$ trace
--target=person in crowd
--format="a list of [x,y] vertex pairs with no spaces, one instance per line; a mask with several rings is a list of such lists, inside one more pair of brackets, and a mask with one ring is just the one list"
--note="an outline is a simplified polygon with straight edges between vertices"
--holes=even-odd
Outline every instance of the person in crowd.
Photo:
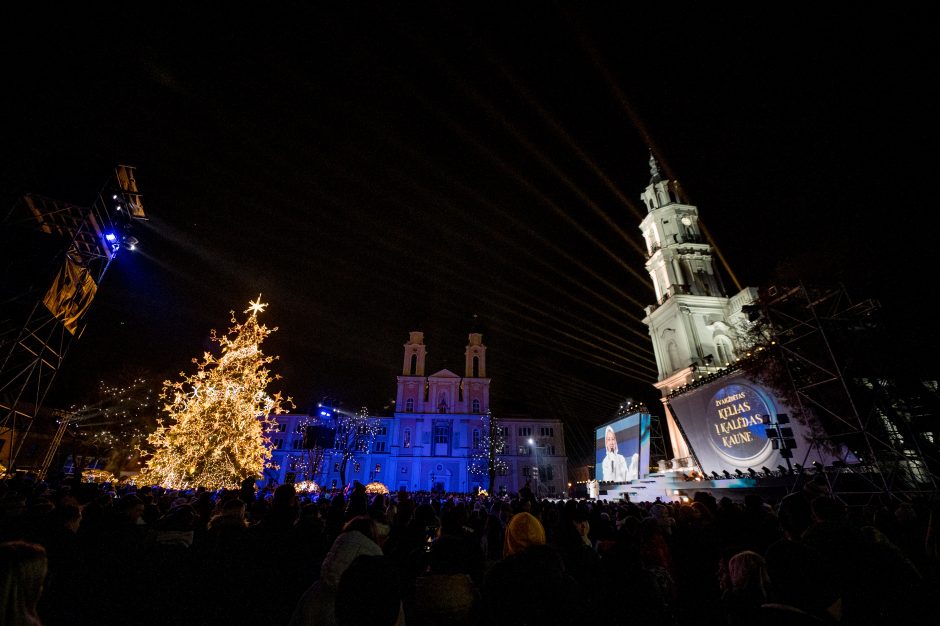
[[336,595],[342,575],[355,559],[360,555],[373,556],[384,556],[374,521],[369,515],[360,515],[347,521],[340,534],[333,543],[320,568],[320,577],[300,598],[289,621],[289,626],[333,626],[337,624],[335,608]]
[[565,570],[563,559],[554,547],[546,544],[546,536],[540,520],[528,512],[521,512],[512,517],[506,529],[502,560],[494,564],[486,574],[484,582],[483,599],[485,619],[494,626],[511,625],[557,624],[561,625],[591,623],[592,614],[583,589]]
[[41,545],[17,540],[0,544],[0,623],[4,626],[43,626],[38,612],[37,607],[43,591],[48,568],[46,551]]
[[433,626],[446,623],[451,626],[471,626],[480,623],[481,598],[479,587],[483,582],[474,579],[474,575],[482,576],[482,551],[477,543],[478,555],[468,551],[468,545],[464,538],[456,534],[442,534],[430,547],[428,571],[415,580],[413,592],[409,594],[408,610],[406,614],[408,626]]
[[726,576],[721,582],[722,601],[729,626],[745,626],[758,623],[760,616],[759,612],[762,605],[768,602],[769,580],[764,557],[753,551],[743,551],[734,555],[727,561]]
[[[401,591],[397,582],[397,571],[390,559],[381,555],[367,555],[363,554],[355,558],[340,576],[335,597],[335,616],[337,626],[405,626],[405,619]],[[434,622],[439,625],[445,622]]]

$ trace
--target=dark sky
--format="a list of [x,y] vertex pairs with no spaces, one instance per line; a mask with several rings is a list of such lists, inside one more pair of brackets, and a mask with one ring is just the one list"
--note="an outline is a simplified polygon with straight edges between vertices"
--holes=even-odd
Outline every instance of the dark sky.
[[575,451],[625,396],[655,402],[655,371],[642,309],[654,300],[640,248],[638,196],[648,183],[650,146],[690,197],[742,285],[766,285],[782,267],[810,282],[844,284],[855,299],[877,298],[914,362],[937,348],[936,324],[923,299],[934,296],[936,73],[937,43],[925,9],[760,5],[760,13],[740,5],[590,2],[566,3],[279,3],[279,7],[145,3],[27,9],[4,26],[4,122],[0,187],[6,207],[26,191],[88,205],[117,163],[134,165],[150,221],[135,225],[140,253],[122,253],[108,270],[87,322],[56,383],[54,400],[66,405],[94,383],[142,368],[159,378],[174,377],[206,348],[209,328],[227,328],[230,310],[242,311],[260,292],[270,305],[262,319],[279,329],[264,346],[301,410],[325,396],[380,412],[392,397],[408,331],[425,331],[430,372],[445,367],[461,373],[467,333],[483,331],[495,410],[564,418]]

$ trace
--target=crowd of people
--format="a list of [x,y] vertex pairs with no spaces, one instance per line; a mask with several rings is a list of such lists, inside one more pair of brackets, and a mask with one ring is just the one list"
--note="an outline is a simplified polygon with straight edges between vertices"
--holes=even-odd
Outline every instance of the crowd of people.
[[368,494],[360,483],[344,494],[298,494],[291,484],[260,492],[249,479],[239,489],[208,491],[41,481],[20,474],[0,481],[0,625],[170,624],[177,625],[426,625],[647,624],[884,624],[931,615],[940,571],[940,511],[934,502],[904,502],[891,498],[852,508],[824,491],[802,489],[771,503],[752,493],[737,501],[698,492],[690,502],[642,502],[536,498],[527,492],[497,498],[423,493]]

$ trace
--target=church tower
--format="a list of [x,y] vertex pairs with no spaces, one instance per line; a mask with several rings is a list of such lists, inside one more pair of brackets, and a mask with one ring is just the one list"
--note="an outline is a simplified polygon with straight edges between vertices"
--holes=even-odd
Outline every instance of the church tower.
[[424,409],[426,398],[425,360],[427,354],[423,332],[413,330],[409,335],[409,340],[404,345],[404,355],[402,375],[398,376],[398,385],[397,404],[398,410],[410,412],[420,411]]
[[655,385],[662,393],[674,458],[690,457],[689,450],[664,397],[700,376],[718,372],[737,359],[740,348],[737,332],[745,320],[742,307],[755,301],[758,295],[756,288],[747,288],[729,298],[714,264],[712,249],[703,236],[698,223],[698,207],[680,202],[675,182],[662,179],[655,157],[650,155],[651,181],[640,197],[648,212],[640,225],[648,256],[645,267],[653,283],[657,302],[645,308],[644,322],[649,328],[658,370],[658,381]]

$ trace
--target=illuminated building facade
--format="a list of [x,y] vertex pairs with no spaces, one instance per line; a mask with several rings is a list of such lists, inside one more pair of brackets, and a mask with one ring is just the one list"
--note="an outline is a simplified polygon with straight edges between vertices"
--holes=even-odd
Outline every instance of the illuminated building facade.
[[[470,333],[465,351],[463,376],[446,369],[426,375],[427,353],[423,332],[413,331],[404,345],[402,373],[397,378],[396,412],[391,416],[369,416],[370,435],[356,445],[345,471],[345,484],[357,480],[365,485],[377,480],[393,491],[475,492],[479,488],[487,488],[489,479],[485,471],[477,471],[489,443],[487,431],[491,379],[487,377],[486,348],[479,333]],[[566,494],[568,475],[563,423],[556,419],[540,419],[517,415],[497,415],[494,424],[503,447],[494,487],[495,492],[517,493],[526,483],[542,498]],[[288,414],[276,416],[278,424],[274,439],[273,461],[279,468],[265,471],[266,479],[278,483],[312,480],[325,489],[342,487],[342,455],[337,449],[336,426],[353,415],[335,407],[321,407],[319,416]],[[319,435],[312,433],[310,426],[319,427]]]

